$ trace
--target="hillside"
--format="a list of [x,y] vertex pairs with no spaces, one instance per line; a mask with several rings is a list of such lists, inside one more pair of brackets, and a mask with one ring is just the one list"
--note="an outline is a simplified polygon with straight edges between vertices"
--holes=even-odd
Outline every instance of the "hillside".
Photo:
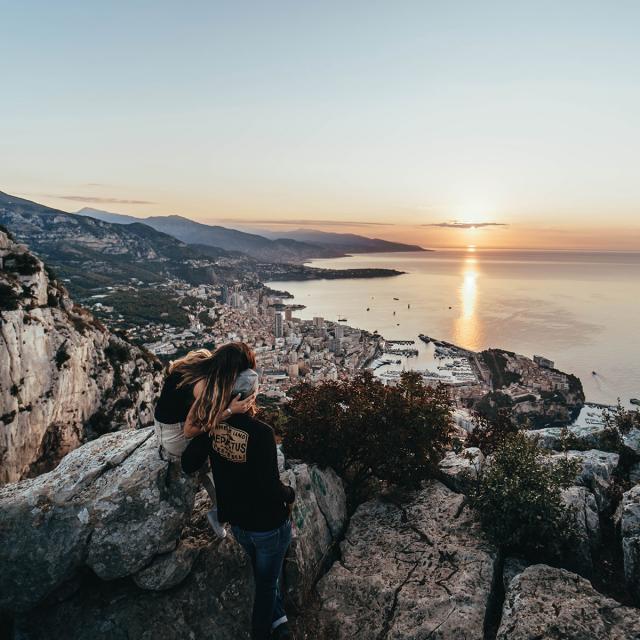
[[216,225],[203,224],[178,215],[160,216],[153,216],[142,219],[88,208],[76,212],[82,216],[87,216],[117,224],[143,223],[157,230],[170,235],[186,243],[204,245],[223,248],[228,251],[237,251],[245,253],[261,261],[274,262],[300,262],[313,258],[339,257],[344,253],[336,249],[291,239],[269,239],[260,235],[245,232]]
[[287,231],[270,231],[263,234],[267,237],[287,238],[299,241],[306,242],[342,251],[346,253],[374,253],[397,252],[430,251],[420,246],[390,241],[378,238],[372,238],[356,234],[327,232],[311,229],[298,229]]
[[69,451],[88,439],[115,429],[148,425],[152,421],[151,406],[158,389],[160,364],[151,355],[113,335],[85,309],[74,304],[61,284],[36,256],[0,229],[0,409],[0,483],[15,481],[50,469]]
[[40,256],[66,280],[72,293],[77,296],[86,295],[92,288],[128,283],[133,279],[149,284],[171,277],[178,277],[195,284],[232,280],[242,273],[247,262],[247,257],[234,255],[218,248],[195,249],[169,235],[138,222],[126,225],[114,224],[57,210],[0,192],[0,223],[7,227],[19,240]]

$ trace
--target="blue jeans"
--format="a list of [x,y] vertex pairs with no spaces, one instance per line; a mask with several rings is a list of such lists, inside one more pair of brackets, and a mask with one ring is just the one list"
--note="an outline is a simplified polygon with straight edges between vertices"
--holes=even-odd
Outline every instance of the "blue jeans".
[[291,541],[291,522],[288,518],[280,527],[269,531],[259,532],[247,531],[235,525],[230,526],[234,537],[247,553],[251,561],[255,580],[255,595],[252,616],[252,640],[267,640],[270,636],[273,623],[286,617],[280,585],[280,576],[285,555]]

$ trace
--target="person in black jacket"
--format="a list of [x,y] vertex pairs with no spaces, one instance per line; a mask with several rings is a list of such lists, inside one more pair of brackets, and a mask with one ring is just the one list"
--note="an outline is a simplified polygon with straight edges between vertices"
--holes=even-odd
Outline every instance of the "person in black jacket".
[[185,426],[185,437],[193,438],[182,455],[182,467],[187,474],[199,470],[208,457],[210,461],[215,483],[219,520],[230,523],[234,536],[244,549],[251,561],[255,579],[255,593],[252,617],[252,639],[290,638],[280,585],[280,576],[285,555],[291,540],[291,508],[296,496],[293,488],[282,483],[279,477],[275,436],[272,427],[252,417],[255,411],[253,405],[243,413],[234,413],[227,409],[235,381],[242,370],[255,367],[255,357],[245,343],[231,343],[217,349],[211,362],[205,390],[190,410]]

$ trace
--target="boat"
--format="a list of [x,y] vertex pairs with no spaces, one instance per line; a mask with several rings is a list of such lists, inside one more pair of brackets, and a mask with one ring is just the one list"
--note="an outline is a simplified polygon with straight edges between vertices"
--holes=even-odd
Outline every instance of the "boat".
[[338,320],[338,322],[347,322],[347,318],[343,318],[339,317]]
[[597,374],[598,373],[594,370],[593,372],[592,370],[592,375],[596,376]]
[[410,304],[408,304],[407,306],[408,310],[410,308]]
[[400,299],[396,297],[392,298],[397,301]]
[[631,398],[630,401],[630,403],[635,405],[640,406],[640,399],[636,398]]
[[368,307],[367,306],[366,311],[370,311],[370,308]]

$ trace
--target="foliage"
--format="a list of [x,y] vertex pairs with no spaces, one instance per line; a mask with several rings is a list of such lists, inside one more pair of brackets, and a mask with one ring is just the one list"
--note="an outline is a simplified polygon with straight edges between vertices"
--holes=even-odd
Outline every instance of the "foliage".
[[474,413],[473,420],[473,430],[466,439],[466,447],[478,447],[486,455],[493,453],[504,441],[508,435],[515,433],[519,430],[518,426],[511,420],[509,411],[505,409],[499,409],[495,413],[493,418],[478,412]]
[[111,306],[125,317],[129,326],[137,326],[152,323],[166,323],[179,328],[186,328],[190,325],[187,313],[177,304],[174,294],[164,290],[155,288],[141,288],[134,290],[121,290],[110,293],[102,302]]
[[40,270],[38,260],[33,256],[27,253],[9,253],[4,258],[4,269],[18,274],[24,276],[34,275],[36,273]]
[[19,307],[20,296],[12,286],[4,283],[0,283],[0,311],[8,311],[17,310]]
[[66,348],[66,342],[64,342],[58,349],[56,353],[55,360],[58,370],[61,370],[62,367],[71,357]]
[[578,472],[578,462],[564,458],[558,462],[549,461],[549,453],[539,448],[537,441],[519,432],[508,434],[495,450],[493,458],[482,474],[478,487],[472,495],[472,502],[478,511],[481,522],[488,538],[506,552],[518,551],[534,561],[547,559],[558,549],[566,549],[575,540],[576,529],[573,511],[565,506],[561,496],[562,489],[570,486]]
[[418,373],[404,372],[397,387],[387,386],[374,378],[371,372],[363,372],[345,381],[328,381],[315,386],[304,383],[290,392],[291,400],[285,408],[287,419],[284,429],[284,449],[287,456],[317,463],[321,466],[331,466],[345,479],[351,507],[364,498],[369,484],[376,481],[386,481],[408,487],[417,487],[422,479],[432,476],[451,441],[453,433],[452,406],[446,389],[441,386],[435,388],[425,387]]

